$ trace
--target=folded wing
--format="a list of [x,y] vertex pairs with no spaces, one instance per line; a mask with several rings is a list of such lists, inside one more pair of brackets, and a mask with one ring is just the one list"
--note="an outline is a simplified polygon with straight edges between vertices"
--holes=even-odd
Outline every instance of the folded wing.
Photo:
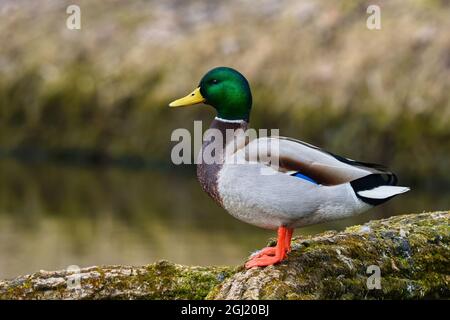
[[299,173],[312,179],[322,185],[336,185],[356,180],[371,175],[375,175],[382,179],[384,185],[395,185],[397,181],[396,175],[380,165],[360,162],[339,156],[298,140],[284,137],[265,137],[251,141],[246,147],[246,158],[267,164],[279,171],[291,174]]

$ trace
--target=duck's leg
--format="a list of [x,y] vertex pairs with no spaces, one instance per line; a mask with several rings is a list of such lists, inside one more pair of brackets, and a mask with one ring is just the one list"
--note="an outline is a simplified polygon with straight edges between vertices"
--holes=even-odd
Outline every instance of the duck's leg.
[[[276,252],[276,247],[267,247],[262,249],[258,252],[258,253],[252,256],[251,260],[265,256],[274,256]],[[289,253],[291,250],[291,240],[294,229],[292,228],[286,228],[286,237],[285,239],[286,243],[285,247],[286,249],[286,253]]]
[[[288,247],[286,246],[288,233],[288,228],[282,226],[278,228],[278,232],[277,245],[273,248],[275,252],[273,256],[269,255],[265,255],[260,257],[253,258],[245,264],[245,268],[250,268],[258,266],[265,266],[272,265],[278,263],[283,260],[286,256],[286,251]],[[268,252],[272,252],[272,249],[266,248],[264,249]]]
[[292,228],[287,228],[286,235],[286,240],[285,238],[286,244],[286,251],[288,254],[291,250],[291,241],[294,229]]

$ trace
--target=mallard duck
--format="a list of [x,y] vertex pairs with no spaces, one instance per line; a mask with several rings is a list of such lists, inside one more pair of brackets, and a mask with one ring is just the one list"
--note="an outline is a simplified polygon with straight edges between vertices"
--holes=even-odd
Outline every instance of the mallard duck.
[[[337,155],[296,139],[284,137],[261,137],[253,140],[244,139],[239,143],[233,143],[232,149],[225,142],[220,154],[221,162],[209,164],[204,162],[197,164],[197,177],[204,191],[233,216],[247,223],[263,228],[277,230],[277,243],[275,247],[268,247],[261,250],[247,261],[246,268],[261,267],[276,264],[284,260],[291,249],[291,240],[294,229],[305,226],[353,216],[385,202],[395,196],[408,191],[407,187],[397,186],[397,176],[380,165],[360,162]],[[226,67],[218,67],[206,72],[195,90],[186,96],[170,103],[169,107],[179,107],[203,103],[211,106],[218,112],[210,127],[219,130],[225,137],[227,129],[232,129],[236,132],[245,132],[248,127],[252,103],[252,96],[249,84],[245,77],[236,70]],[[252,144],[266,145],[269,142],[276,142],[279,160],[277,166],[249,155]],[[200,156],[206,150],[211,141],[205,141]],[[274,171],[270,174],[262,174],[263,170]]]

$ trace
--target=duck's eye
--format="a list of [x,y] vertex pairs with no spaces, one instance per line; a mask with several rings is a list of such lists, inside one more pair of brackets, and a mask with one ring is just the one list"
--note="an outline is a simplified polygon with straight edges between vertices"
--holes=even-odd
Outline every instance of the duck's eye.
[[216,79],[214,79],[210,82],[213,84],[217,84],[218,82],[218,80]]

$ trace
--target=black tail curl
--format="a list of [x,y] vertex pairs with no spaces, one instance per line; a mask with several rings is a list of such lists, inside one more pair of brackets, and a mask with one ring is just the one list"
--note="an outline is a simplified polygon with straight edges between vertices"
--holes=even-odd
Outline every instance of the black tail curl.
[[359,191],[370,190],[380,186],[388,185],[392,186],[396,186],[398,181],[397,176],[392,173],[385,173],[381,174],[371,174],[361,178],[351,181],[350,183],[354,191],[358,198],[367,203],[374,206],[381,204],[387,201],[393,197],[393,196],[382,199],[374,199],[365,197],[358,194]]

